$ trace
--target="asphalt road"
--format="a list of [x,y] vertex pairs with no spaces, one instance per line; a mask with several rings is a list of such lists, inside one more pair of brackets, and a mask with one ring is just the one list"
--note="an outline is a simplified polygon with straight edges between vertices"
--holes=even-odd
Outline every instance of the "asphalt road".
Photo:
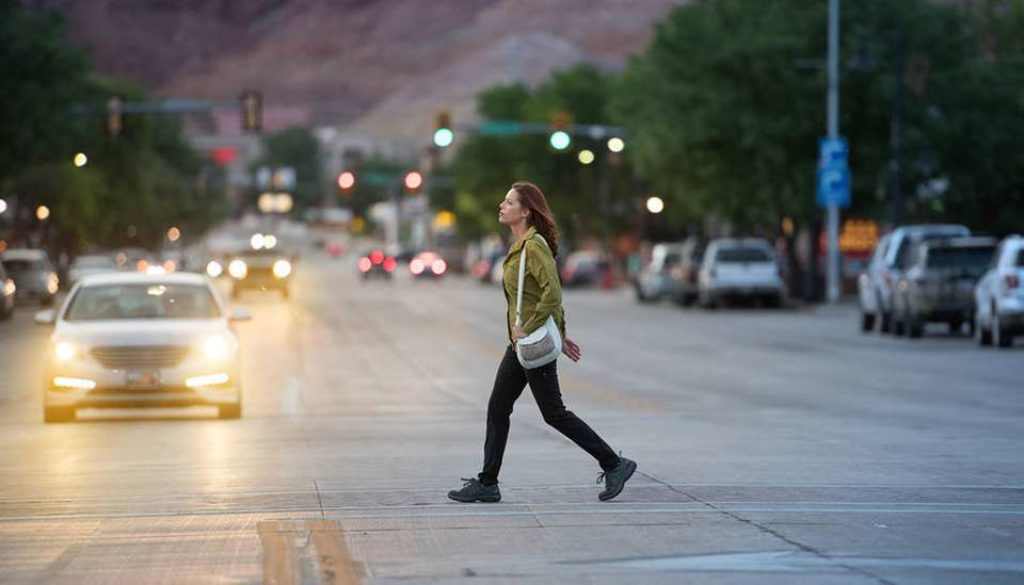
[[1024,571],[1024,340],[1010,350],[980,349],[971,340],[934,330],[917,342],[860,334],[853,306],[800,310],[684,310],[668,305],[638,306],[628,292],[571,291],[565,296],[569,333],[584,348],[581,364],[559,363],[565,402],[613,446],[639,462],[639,471],[618,500],[598,503],[597,466],[588,456],[544,424],[528,391],[518,403],[501,481],[502,503],[468,505],[447,502],[445,492],[478,471],[481,462],[485,409],[496,366],[504,347],[504,301],[499,289],[456,278],[435,282],[358,282],[352,261],[310,256],[299,265],[292,300],[251,292],[236,303],[253,311],[253,321],[241,324],[245,410],[241,421],[220,421],[203,408],[162,411],[83,411],[75,424],[42,424],[40,362],[49,331],[33,324],[31,307],[0,326],[0,583],[590,583],[1022,583]]

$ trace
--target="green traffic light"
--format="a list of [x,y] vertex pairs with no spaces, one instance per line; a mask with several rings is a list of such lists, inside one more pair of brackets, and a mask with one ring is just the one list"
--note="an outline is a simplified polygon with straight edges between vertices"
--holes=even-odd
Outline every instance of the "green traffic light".
[[572,138],[566,131],[559,130],[552,133],[549,138],[549,142],[552,148],[559,151],[567,149],[571,144]]
[[433,143],[440,148],[445,148],[451,145],[454,140],[454,132],[449,128],[439,128],[434,132],[433,139]]

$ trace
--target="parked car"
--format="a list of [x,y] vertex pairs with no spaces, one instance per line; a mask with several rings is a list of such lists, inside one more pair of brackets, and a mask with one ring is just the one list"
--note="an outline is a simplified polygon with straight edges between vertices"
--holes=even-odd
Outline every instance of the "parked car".
[[698,278],[698,300],[703,307],[715,307],[725,300],[748,299],[760,299],[773,306],[781,306],[785,298],[785,286],[781,277],[781,268],[770,243],[766,240],[758,238],[737,239],[729,238],[721,238],[710,241],[704,254]]
[[579,250],[569,254],[561,271],[562,285],[567,288],[574,287],[596,286],[601,284],[606,272],[610,268],[608,262],[600,252],[592,250]]
[[8,320],[13,313],[15,303],[16,291],[16,285],[13,280],[7,274],[1,262],[0,264],[0,320]]
[[646,302],[669,298],[681,304],[689,304],[696,300],[698,295],[697,278],[703,250],[698,239],[691,238],[681,243],[672,243],[656,244],[652,249],[651,262],[639,272],[634,283],[637,297],[640,302]]
[[210,281],[202,275],[181,273],[162,275],[126,272],[88,276],[74,287],[59,310],[43,310],[36,315],[37,324],[54,326],[46,356],[44,387],[44,421],[49,422],[73,421],[77,408],[162,407],[216,405],[221,418],[238,418],[241,414],[242,398],[238,359],[238,341],[230,322],[248,320],[246,312],[228,313]]
[[1024,278],[1024,236],[1015,235],[1002,240],[987,271],[983,275],[974,291],[976,305],[975,320],[975,335],[980,345],[995,345],[1003,348],[1012,346],[1014,337],[1024,334],[1024,288],[1021,283]]
[[114,272],[118,271],[117,264],[112,256],[102,255],[83,255],[77,257],[71,264],[68,271],[68,287],[70,288],[86,275]]
[[409,263],[409,269],[414,278],[421,279],[440,278],[445,275],[448,269],[447,262],[440,255],[435,252],[429,251],[422,251],[414,256]]
[[912,225],[897,228],[880,240],[865,273],[858,280],[859,297],[861,306],[861,329],[870,332],[877,320],[881,333],[891,332],[893,311],[892,294],[896,283],[909,266],[912,250],[921,242],[929,238],[954,237],[965,237],[970,235],[970,229],[962,225]]
[[496,250],[479,258],[473,265],[470,271],[472,276],[485,284],[498,281],[493,280],[493,274],[496,267],[501,267],[507,254],[507,250]]
[[996,247],[996,240],[987,237],[927,238],[909,252],[905,271],[896,283],[893,295],[893,330],[896,335],[907,335],[912,338],[920,337],[927,322],[946,322],[951,332],[960,332],[964,323],[974,323],[974,288],[990,262]]
[[394,257],[386,255],[383,250],[375,249],[368,252],[359,258],[357,265],[359,271],[364,281],[376,277],[387,279],[391,278],[397,266],[397,261]]
[[46,252],[38,249],[11,249],[4,252],[0,258],[9,276],[15,283],[17,290],[17,301],[35,301],[43,305],[51,305],[59,291],[60,283],[58,275]]

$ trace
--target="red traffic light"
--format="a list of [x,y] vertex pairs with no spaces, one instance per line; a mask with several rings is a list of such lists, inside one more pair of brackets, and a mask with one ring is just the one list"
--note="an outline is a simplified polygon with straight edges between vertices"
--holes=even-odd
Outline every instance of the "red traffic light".
[[356,181],[356,177],[354,173],[350,171],[345,171],[340,173],[337,180],[337,184],[342,191],[350,191],[355,185]]
[[407,191],[412,192],[416,192],[422,187],[424,180],[422,174],[416,171],[410,171],[405,176],[404,181],[404,185]]

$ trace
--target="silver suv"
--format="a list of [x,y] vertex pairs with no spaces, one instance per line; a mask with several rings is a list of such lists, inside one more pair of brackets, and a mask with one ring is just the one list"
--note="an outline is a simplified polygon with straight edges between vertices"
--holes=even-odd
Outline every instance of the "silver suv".
[[883,237],[878,244],[866,271],[858,280],[859,295],[861,308],[861,329],[869,332],[878,320],[880,332],[887,333],[891,331],[893,310],[892,298],[895,285],[912,262],[911,252],[919,243],[930,238],[949,237],[965,237],[970,235],[970,229],[962,225],[914,225],[900,227]]
[[1024,334],[1024,287],[1021,282],[1024,278],[1024,236],[1016,235],[1008,237],[1001,242],[991,264],[979,282],[974,292],[977,309],[975,315],[975,336],[981,346],[994,344],[999,347],[1010,347],[1014,336]]
[[981,276],[989,265],[996,248],[996,240],[989,237],[963,237],[924,240],[910,251],[909,267],[896,283],[893,299],[893,330],[896,335],[907,335],[912,338],[920,337],[927,322],[943,322],[948,324],[951,333],[958,333],[965,323],[974,324],[974,289]]

